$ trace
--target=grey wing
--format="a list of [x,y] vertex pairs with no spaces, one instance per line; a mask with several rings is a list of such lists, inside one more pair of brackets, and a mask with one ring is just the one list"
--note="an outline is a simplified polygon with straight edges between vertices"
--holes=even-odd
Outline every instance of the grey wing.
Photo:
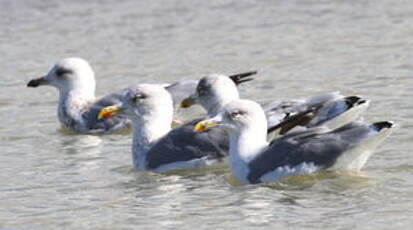
[[175,104],[179,103],[196,92],[196,88],[198,83],[198,80],[182,80],[177,82],[176,82],[165,87],[172,96],[174,103]]
[[276,125],[282,121],[287,115],[292,114],[301,113],[308,110],[313,107],[318,106],[329,101],[335,100],[344,97],[338,92],[331,92],[317,95],[309,97],[290,100],[278,100],[267,103],[262,106],[267,116],[268,123],[269,127]]
[[325,133],[320,133],[320,129],[309,130],[287,135],[273,141],[267,149],[249,163],[250,173],[248,177],[251,183],[258,183],[261,176],[278,168],[285,166],[294,167],[304,162],[311,163],[320,168],[328,168],[332,166],[340,156],[348,150],[359,144],[368,138],[373,134],[379,132],[373,126],[357,122],[352,122],[338,129]]
[[[304,129],[320,126],[325,126],[331,129],[335,129],[354,120],[358,119],[368,106],[369,105],[369,101],[359,97],[355,96],[341,97],[337,96],[338,98],[327,101],[315,100],[311,100],[315,103],[307,103],[303,106],[297,106],[288,108],[288,113],[286,113],[284,118],[279,121],[279,123],[274,123],[270,125],[269,132],[272,132],[278,129],[279,134],[283,134],[291,130]],[[272,110],[271,114],[277,112]]]
[[264,111],[272,111],[287,112],[302,111],[307,110],[309,106],[310,107],[318,105],[325,102],[344,97],[338,92],[328,92],[330,93],[325,93],[309,97],[296,99],[286,100],[277,100],[264,104],[263,107]]
[[91,130],[93,130],[97,133],[103,133],[107,132],[120,130],[125,129],[130,129],[131,123],[129,119],[124,114],[119,114],[113,117],[104,119],[98,119],[98,115],[101,109],[108,106],[115,105],[120,103],[122,98],[128,90],[128,88],[125,88],[105,96],[96,101],[90,105],[87,111],[82,114],[83,118],[86,122],[87,127]]
[[165,164],[181,161],[187,161],[206,157],[209,159],[220,159],[224,157],[228,154],[229,144],[229,138],[226,132],[218,128],[214,129],[210,129],[204,132],[195,132],[193,129],[194,125],[202,119],[196,119],[177,128],[171,131],[168,135],[164,137],[152,147],[148,153],[146,160],[147,160],[148,168],[153,169]]
[[313,127],[323,125],[325,125],[332,129],[337,128],[347,123],[355,120],[359,118],[362,113],[366,110],[369,104],[369,101],[357,96],[349,96],[329,101],[321,105],[317,110],[313,119],[308,123],[307,127]]

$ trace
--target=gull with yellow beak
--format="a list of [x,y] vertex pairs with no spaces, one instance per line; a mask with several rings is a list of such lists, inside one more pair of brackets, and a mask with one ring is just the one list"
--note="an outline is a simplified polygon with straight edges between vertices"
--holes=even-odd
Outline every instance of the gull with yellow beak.
[[230,102],[212,118],[201,121],[195,125],[195,131],[211,130],[215,127],[220,127],[229,132],[229,163],[235,177],[244,183],[254,183],[273,182],[293,174],[306,174],[325,169],[361,170],[375,149],[391,132],[394,126],[392,122],[385,121],[369,124],[358,122],[352,122],[332,131],[321,128],[315,128],[300,132],[301,131],[292,132],[269,143],[267,141],[267,124],[265,112],[257,103],[247,100],[235,100]]
[[[331,92],[304,98],[289,100],[277,100],[263,105],[269,127],[269,131],[280,134],[284,134],[292,129],[296,130],[301,129],[301,130],[322,125],[334,129],[350,121],[357,119],[365,110],[369,105],[368,101],[356,96],[343,97],[339,92]],[[207,112],[208,116],[214,116],[228,103],[239,98],[239,92],[234,82],[224,75],[214,74],[210,74],[200,79],[194,93],[190,96],[184,99],[181,103],[181,108],[187,108],[195,104],[200,104]]]
[[[81,58],[72,57],[70,58],[65,58],[57,62],[49,71],[45,76],[33,79],[28,82],[27,86],[33,88],[41,86],[52,86],[58,89],[59,95],[57,114],[62,127],[66,128],[77,133],[88,134],[102,134],[125,130],[129,130],[131,125],[129,119],[124,115],[113,116],[107,119],[98,119],[97,115],[102,108],[121,102],[120,99],[129,89],[122,89],[96,100],[95,93],[96,84],[94,71],[88,62]],[[194,90],[199,80],[182,80],[171,84],[163,84],[172,95],[175,102],[180,102],[183,98],[188,97]],[[257,72],[250,72],[232,75],[231,79],[238,84],[250,80],[250,76]]]
[[132,157],[134,167],[140,170],[147,170],[161,172],[180,169],[187,169],[207,167],[214,163],[220,162],[227,154],[229,141],[225,131],[218,129],[209,130],[205,132],[197,132],[193,130],[193,127],[198,120],[190,122],[172,130],[171,125],[173,118],[173,102],[170,93],[163,87],[159,85],[142,84],[135,87],[127,89],[127,92],[120,98],[121,102],[118,104],[104,108],[99,114],[99,118],[105,118],[112,117],[119,113],[125,115],[132,121],[133,131]]

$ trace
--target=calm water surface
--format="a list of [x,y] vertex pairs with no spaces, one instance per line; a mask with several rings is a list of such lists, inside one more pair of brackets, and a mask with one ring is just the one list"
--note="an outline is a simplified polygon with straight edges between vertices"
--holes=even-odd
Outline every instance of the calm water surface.
[[[135,1],[131,0],[79,1],[49,1],[2,0],[0,26],[0,121],[0,228],[5,229],[363,229],[410,229],[413,223],[413,142],[413,105],[413,1],[364,0],[334,1],[327,0],[291,1],[237,1],[233,0],[207,1]],[[338,173],[291,178],[281,183],[269,186],[240,186],[233,184],[227,171],[190,173],[163,175],[138,172],[131,167],[130,135],[86,136],[66,134],[59,129],[56,114],[57,92],[51,88],[26,89],[25,85],[29,79],[44,74],[56,60],[69,56],[80,56],[90,61],[97,74],[99,95],[139,82],[156,82],[198,78],[209,72],[231,73],[255,69],[260,71],[259,79],[241,88],[243,97],[264,101],[273,98],[289,98],[336,90],[349,94],[362,95],[373,100],[365,118],[374,121],[391,119],[402,125],[378,150],[359,175],[347,175]],[[200,111],[192,110],[188,117]]]

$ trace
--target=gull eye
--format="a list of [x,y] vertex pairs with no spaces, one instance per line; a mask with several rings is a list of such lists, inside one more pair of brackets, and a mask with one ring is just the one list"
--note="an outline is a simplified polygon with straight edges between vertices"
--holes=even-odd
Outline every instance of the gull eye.
[[235,119],[240,117],[243,113],[240,111],[235,111],[230,113],[231,118],[235,118]]
[[57,72],[55,72],[58,77],[61,77],[65,75],[65,74],[69,74],[73,72],[72,71],[64,68],[60,68],[55,71]]
[[198,95],[205,95],[207,91],[206,87],[198,87],[197,91],[198,93]]
[[199,83],[196,89],[198,95],[202,96],[208,94],[208,93],[211,89],[211,85],[204,79],[202,79]]
[[147,96],[143,94],[139,93],[137,94],[136,94],[132,97],[132,101],[137,102],[146,98]]
[[206,93],[205,92],[206,79],[201,79],[198,84],[196,90],[196,91],[198,95],[202,95]]

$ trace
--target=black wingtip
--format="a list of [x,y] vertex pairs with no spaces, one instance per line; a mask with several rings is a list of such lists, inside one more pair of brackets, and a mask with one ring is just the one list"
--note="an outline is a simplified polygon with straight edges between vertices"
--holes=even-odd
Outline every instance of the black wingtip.
[[253,78],[249,76],[257,74],[257,71],[248,71],[250,72],[246,72],[232,75],[229,76],[236,85],[253,80],[255,78]]
[[345,98],[345,101],[348,107],[352,107],[354,106],[363,104],[367,102],[368,101],[358,96],[349,96]]
[[393,123],[395,122],[389,121],[380,121],[382,122],[377,122],[372,124],[374,128],[378,131],[382,131],[380,130],[385,129],[393,128],[395,124]]

